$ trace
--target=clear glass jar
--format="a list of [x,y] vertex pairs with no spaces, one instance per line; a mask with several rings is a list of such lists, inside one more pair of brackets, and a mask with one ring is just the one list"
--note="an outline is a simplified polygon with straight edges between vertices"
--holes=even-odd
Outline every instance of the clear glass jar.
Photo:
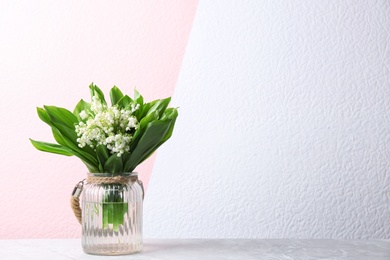
[[[82,197],[82,246],[85,253],[99,255],[120,255],[136,253],[142,251],[142,220],[143,198],[143,189],[138,180],[137,173],[130,173],[124,183],[98,183],[90,181],[98,175],[89,174],[86,184],[84,187]],[[112,177],[112,174],[99,174],[98,177],[104,177],[101,182],[105,182],[106,177]]]

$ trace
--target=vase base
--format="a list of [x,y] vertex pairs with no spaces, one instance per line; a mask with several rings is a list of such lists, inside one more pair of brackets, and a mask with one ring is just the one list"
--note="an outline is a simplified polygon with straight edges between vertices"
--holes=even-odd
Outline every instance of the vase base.
[[127,255],[134,254],[138,253],[142,251],[142,243],[133,243],[135,244],[121,245],[115,244],[97,245],[85,247],[83,247],[83,251],[87,254],[96,255],[105,255],[109,256],[122,255]]

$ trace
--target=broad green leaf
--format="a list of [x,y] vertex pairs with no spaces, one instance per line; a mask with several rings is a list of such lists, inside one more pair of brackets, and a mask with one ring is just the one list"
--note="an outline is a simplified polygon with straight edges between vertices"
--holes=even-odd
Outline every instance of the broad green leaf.
[[51,120],[45,109],[37,107],[37,112],[40,119],[49,125],[52,129],[52,131],[54,138],[58,143],[62,145],[67,146],[63,140],[61,133],[59,131]]
[[84,151],[76,145],[71,142],[64,136],[63,135],[64,141],[68,147],[69,148],[71,149],[73,154],[82,160],[84,163],[90,167],[97,169],[99,164],[96,158],[91,154]]
[[144,104],[144,100],[142,95],[136,90],[138,89],[134,89],[134,102],[135,100],[138,104],[142,105]]
[[79,157],[81,160],[86,166],[90,173],[96,173],[100,172],[98,167],[94,164],[92,164],[89,162],[84,160]]
[[140,121],[143,113],[144,101],[143,97],[135,88],[134,90],[134,100],[138,105],[139,103],[139,108],[134,114],[138,121]]
[[42,108],[37,108],[38,116],[46,123],[51,126],[53,135],[55,140],[61,145],[65,146],[69,146],[66,143],[62,134],[56,127],[54,123],[51,120],[49,116],[46,111]]
[[99,162],[100,163],[98,164],[102,166],[102,170],[104,170],[104,166],[107,160],[110,156],[110,155],[106,146],[104,145],[98,145],[96,148],[96,154]]
[[65,141],[69,147],[76,150],[80,150],[80,152],[85,152],[89,154],[93,157],[95,153],[93,149],[88,146],[83,147],[85,148],[81,148],[78,146],[77,139],[77,135],[74,129],[72,129],[66,126],[60,124],[54,123],[54,125],[59,131],[62,135]]
[[108,222],[109,216],[109,208],[105,202],[102,203],[103,218],[102,223],[103,221],[103,229],[107,229],[109,226],[109,220]]
[[67,147],[68,147],[73,150],[76,156],[85,161],[88,162],[96,168],[98,167],[98,162],[96,158],[95,157],[95,153],[92,148],[88,147],[90,146],[85,146],[84,148],[80,148],[76,140],[77,138],[75,131],[63,125],[59,124],[55,124],[55,127],[58,129],[62,136],[63,140]]
[[154,152],[156,150],[172,136],[173,131],[176,120],[176,116],[175,118],[169,119],[165,122],[169,122],[169,126],[168,130],[165,135],[160,141],[154,148],[154,150],[145,155],[142,159],[140,163],[141,163],[151,156]]
[[119,226],[124,224],[124,214],[127,213],[128,209],[128,204],[127,202],[123,202],[123,198],[122,201],[116,202],[118,201],[108,202],[103,202],[102,205],[103,217],[102,215],[103,228],[105,229],[109,227],[109,224],[112,224],[112,227],[115,232],[119,232]]
[[159,116],[157,111],[154,112],[149,114],[143,118],[142,119],[139,124],[139,128],[144,130],[150,122],[157,120]]
[[45,109],[37,107],[37,113],[40,119],[47,124],[51,126],[53,126],[53,124],[49,116],[45,110]]
[[132,155],[128,152],[124,152],[121,156],[123,165],[125,165],[126,162],[130,159],[130,155]]
[[[56,120],[56,123],[50,119],[55,117],[59,117],[59,115],[58,111],[61,111],[61,109],[53,108],[54,107],[49,107],[49,111],[51,111],[52,115],[52,117],[50,117],[50,116],[46,110],[41,108],[37,108],[37,111],[40,118],[49,125],[51,126],[53,135],[56,141],[60,144],[69,147],[69,145],[65,142],[64,137],[65,136],[74,143],[78,143],[76,142],[77,136],[74,130],[66,126],[66,123],[61,124],[61,120]],[[70,114],[65,112],[65,113],[69,115]],[[62,132],[59,130],[60,128]]]
[[56,140],[58,144],[68,147],[61,133],[57,128],[53,126],[52,129],[52,133],[55,140]]
[[106,202],[108,203],[105,203],[105,205],[107,209],[105,209],[109,212],[108,215],[108,222],[109,224],[113,224],[114,220],[114,203],[110,202]]
[[[80,150],[76,150],[72,149],[72,152],[76,157],[80,158],[90,171],[91,172],[99,172],[98,168],[98,164],[99,165],[97,161],[93,156],[91,157],[90,155],[86,156],[86,153]],[[93,169],[93,171],[90,170]]]
[[162,140],[160,141],[162,142],[160,145],[164,142],[168,140],[172,135],[176,120],[178,116],[178,112],[177,109],[171,108],[173,109],[166,110],[166,112],[164,116],[167,116],[162,120],[169,120],[171,121],[170,126],[166,134]]
[[110,173],[114,174],[116,173],[120,173],[123,171],[123,167],[122,158],[117,156],[117,154],[115,153],[109,157],[104,166],[104,169],[106,173]]
[[178,114],[178,112],[177,108],[167,108],[164,113],[164,114],[161,119],[163,119],[161,120],[170,119],[177,118]]
[[176,120],[178,116],[178,112],[176,108],[167,108],[165,112],[162,121],[169,122],[169,126],[168,130],[165,135],[160,142],[154,147],[155,148],[143,157],[140,163],[141,163],[151,156],[155,151],[156,150],[171,137],[173,132]]
[[133,101],[128,95],[126,95],[122,97],[117,103],[118,107],[123,108],[124,108],[130,105]]
[[131,154],[130,159],[126,163],[124,169],[125,171],[129,172],[133,171],[138,164],[147,156],[152,152],[155,151],[155,148],[164,137],[168,130],[171,122],[157,121],[153,122],[149,123],[146,129],[144,134],[143,134],[134,150]]
[[100,88],[95,85],[92,82],[89,87],[90,89],[91,99],[96,95],[97,95],[101,102],[106,105],[107,104],[103,93]]
[[158,112],[160,118],[164,113],[164,112],[169,104],[171,100],[170,96],[169,98],[164,99],[160,100],[156,100],[158,101],[148,110],[147,114],[153,113],[154,112]]
[[81,160],[86,166],[89,171],[89,172],[94,173],[98,172],[98,170],[95,165],[92,164],[88,161],[84,160],[82,156],[81,156],[76,152],[67,147],[61,145],[43,142],[37,141],[30,139],[31,142],[35,148],[41,151],[46,152],[63,155],[68,156],[72,156],[74,155],[80,158]]
[[[59,131],[62,135],[68,147],[72,149],[77,151],[78,149],[80,153],[81,153],[85,152],[91,155],[93,159],[95,153],[94,153],[93,149],[88,146],[81,148],[78,147],[77,138],[77,134],[76,134],[74,125],[68,126],[64,123],[61,123],[61,119],[60,119],[55,121],[57,121],[56,123],[53,119],[53,126],[59,130]],[[68,111],[67,115],[71,115],[75,118],[73,114]],[[50,112],[48,116],[51,116]]]
[[[74,126],[78,121],[75,115],[66,109],[49,106],[44,106],[48,115],[53,123],[54,127],[61,133],[62,137],[62,141],[64,145],[65,145],[73,151],[73,154],[83,160],[86,165],[88,164],[88,167],[98,169],[98,162],[95,157],[95,153],[91,148],[87,146],[83,148],[78,147],[77,139],[77,135]],[[55,130],[54,133],[58,134]]]
[[156,149],[160,146],[172,136],[173,131],[177,117],[178,117],[178,113],[177,109],[173,108],[169,108],[169,110],[167,109],[163,119],[163,121],[169,121],[170,123],[169,129],[168,130],[164,137],[160,142],[157,148]]
[[45,142],[37,141],[30,139],[31,142],[33,146],[37,149],[41,151],[57,154],[69,156],[71,156],[73,155],[72,150],[64,146],[56,144],[49,143]]
[[64,125],[59,124],[55,123],[54,125],[62,135],[64,139],[65,137],[66,139],[77,147],[78,147],[77,139],[77,135],[74,129],[72,129]]
[[142,115],[141,116],[142,118],[146,116],[148,113],[151,107],[152,107],[160,100],[155,100],[148,103],[145,103],[143,107]]
[[110,97],[112,106],[113,106],[118,103],[119,100],[123,97],[123,93],[120,90],[120,89],[115,86],[110,90]]
[[[78,147],[76,140],[77,136],[73,130],[61,124],[55,124],[51,121],[49,116],[45,110],[41,108],[37,108],[38,114],[41,119],[45,122],[51,126],[53,135],[55,140],[59,143],[61,147],[65,147],[67,152],[71,151],[72,155],[79,157],[87,167],[90,172],[98,172],[97,168],[98,162],[93,158],[95,157],[89,154],[94,153],[90,147],[86,147],[82,149]],[[62,132],[58,129],[59,127],[62,131]]]
[[60,124],[65,126],[71,129],[74,129],[75,124],[79,123],[77,118],[73,113],[68,110],[67,109],[53,106],[44,106],[45,109],[52,122],[55,124]]
[[145,131],[148,124],[158,119],[158,112],[156,111],[153,113],[151,113],[146,116],[140,121],[138,129],[135,132],[131,141],[131,146],[130,151],[132,152],[135,148],[136,147],[139,140],[141,138]]
[[86,102],[82,99],[81,99],[76,106],[73,112],[73,114],[77,117],[78,121],[82,121],[82,120],[79,115],[81,111],[83,111],[88,112],[90,108],[90,104],[87,102]]

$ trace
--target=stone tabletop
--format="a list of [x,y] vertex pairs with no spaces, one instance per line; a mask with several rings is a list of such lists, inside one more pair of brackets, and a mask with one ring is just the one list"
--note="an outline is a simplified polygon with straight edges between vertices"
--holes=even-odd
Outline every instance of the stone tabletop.
[[390,259],[390,240],[305,240],[283,239],[145,239],[143,252],[137,254],[124,256],[105,257],[83,254],[80,239],[56,239],[48,240],[0,240],[0,259],[104,259],[111,258],[116,260],[123,259],[143,260],[166,259],[172,260],[181,259],[199,259],[203,260],[232,259],[323,259],[340,259],[363,260]]

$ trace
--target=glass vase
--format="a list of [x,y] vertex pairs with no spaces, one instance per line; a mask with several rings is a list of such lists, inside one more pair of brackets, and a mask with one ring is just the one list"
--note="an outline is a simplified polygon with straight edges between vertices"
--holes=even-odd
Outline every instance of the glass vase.
[[132,173],[119,183],[106,181],[105,180],[113,175],[108,174],[100,174],[98,183],[90,181],[98,175],[89,174],[82,196],[82,246],[85,253],[99,255],[122,255],[135,253],[142,251],[142,219],[143,197],[143,188],[137,178],[137,173]]

